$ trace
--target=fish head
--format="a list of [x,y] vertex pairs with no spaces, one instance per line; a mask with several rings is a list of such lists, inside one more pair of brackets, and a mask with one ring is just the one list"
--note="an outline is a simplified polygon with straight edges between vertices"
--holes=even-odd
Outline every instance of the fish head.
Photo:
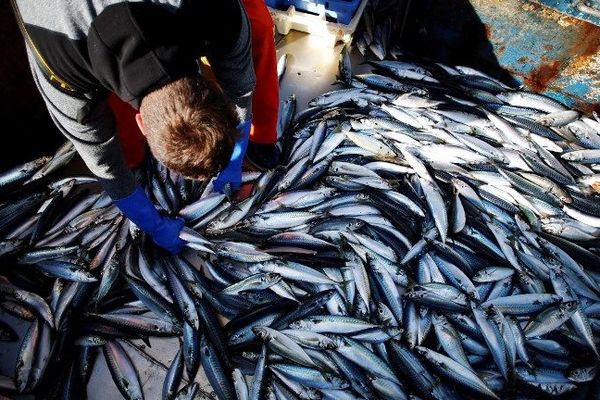
[[357,219],[348,223],[348,228],[353,231],[358,230],[365,226],[365,222]]
[[478,282],[483,278],[488,276],[488,271],[482,270],[480,270],[473,275],[472,280],[476,282]]
[[444,325],[448,322],[447,321],[441,314],[437,312],[433,312],[432,315],[432,322],[435,324]]
[[256,326],[252,328],[253,333],[262,340],[264,341],[268,341],[266,340],[270,339],[270,335],[268,331],[265,327],[257,326]]
[[405,292],[402,296],[406,298],[407,299],[412,299],[422,297],[426,296],[425,295],[423,291],[416,288],[417,284],[413,289],[413,290]]
[[93,346],[93,347],[97,346],[101,346],[105,344],[106,344],[107,340],[99,336],[93,335],[86,335],[76,340],[75,344],[82,346],[88,347]]
[[371,198],[371,196],[369,194],[360,192],[356,196],[356,200],[361,201],[365,201],[365,202],[370,200]]
[[152,327],[155,332],[160,333],[168,333],[174,330],[176,328],[174,327],[168,326],[166,322],[164,325],[154,324]]
[[330,338],[326,337],[319,340],[319,344],[318,344],[321,349],[328,350],[334,350],[338,348],[338,345],[335,340],[334,340]]
[[414,349],[418,354],[422,356],[427,357],[428,353],[428,349],[422,346],[415,346]]
[[588,382],[592,380],[596,374],[599,367],[596,365],[590,366],[577,368],[571,371],[568,376],[568,379],[574,382]]
[[304,330],[310,330],[310,328],[315,324],[311,321],[307,320],[298,320],[289,324],[289,328],[293,329]]
[[215,220],[217,221],[212,221],[209,223],[208,223],[206,228],[208,231],[217,230],[222,222],[221,220]]
[[395,327],[386,327],[382,330],[384,330],[386,334],[387,334],[392,338],[394,338],[399,339],[402,334],[403,330],[401,328]]
[[333,162],[330,167],[330,171],[334,173],[338,173],[342,172],[342,169],[339,162]]
[[338,348],[346,346],[346,344],[347,344],[345,339],[343,336],[333,335],[329,335],[328,337],[330,338],[332,343],[335,345],[335,348]]
[[556,120],[557,119],[553,117],[548,115],[543,115],[537,119],[537,122],[543,125],[544,125],[548,126],[553,124]]
[[262,276],[260,280],[261,280],[261,283],[268,284],[274,284],[280,281],[282,276],[276,273],[269,272]]
[[563,232],[564,226],[558,223],[546,223],[542,225],[541,226],[542,230],[552,235],[559,235]]
[[258,353],[245,351],[241,353],[242,357],[248,360],[255,362],[257,361],[259,357]]
[[563,202],[567,204],[571,204],[573,201],[572,197],[566,192],[561,192],[563,193],[558,194],[559,199]]
[[321,190],[321,194],[322,194],[324,198],[332,198],[336,196],[338,194],[336,189],[335,188],[331,188],[325,187]]
[[277,269],[278,264],[278,260],[274,260],[276,261],[270,261],[253,264],[247,266],[248,271],[252,273],[271,272],[275,270],[276,267]]
[[578,301],[574,300],[570,300],[572,301],[567,301],[562,304],[562,308],[567,312],[570,313],[575,312],[578,307]]
[[467,185],[467,184],[460,180],[460,179],[452,177],[451,180],[452,184],[458,189],[462,189],[468,186]]
[[376,307],[376,311],[378,319],[383,322],[384,321],[388,320],[391,314],[391,312],[388,307],[384,304],[380,302],[381,303],[377,303]]

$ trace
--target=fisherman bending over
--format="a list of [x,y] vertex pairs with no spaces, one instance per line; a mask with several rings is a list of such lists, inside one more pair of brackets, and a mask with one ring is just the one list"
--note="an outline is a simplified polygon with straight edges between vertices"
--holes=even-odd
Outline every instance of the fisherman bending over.
[[[260,168],[271,168],[279,162],[279,153],[275,145],[278,102],[278,89],[272,20],[263,0],[228,0],[208,1],[186,0],[124,0],[38,1],[12,0],[27,46],[28,55],[34,79],[55,124],[74,145],[86,164],[125,216],[152,237],[154,242],[173,253],[182,249],[184,242],[178,237],[184,221],[161,216],[136,181],[130,168],[143,162],[146,142],[154,157],[168,168],[188,178],[202,179],[218,173],[214,185],[216,190],[239,189],[242,166],[246,152],[251,162]],[[198,61],[201,56],[208,58],[218,86],[200,74]]]

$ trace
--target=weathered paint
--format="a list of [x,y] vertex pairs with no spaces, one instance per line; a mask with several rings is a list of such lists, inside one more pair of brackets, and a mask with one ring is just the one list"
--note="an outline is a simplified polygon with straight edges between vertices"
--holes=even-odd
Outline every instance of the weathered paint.
[[[585,20],[597,25],[600,25],[600,0],[538,0],[536,1],[556,10],[564,14],[568,14],[577,18]],[[592,12],[585,12],[586,8],[598,11],[598,15]]]
[[[600,111],[600,27],[591,22],[600,23],[600,19],[589,18],[584,20],[573,17],[560,9],[559,5],[565,3],[575,3],[579,0],[539,0],[535,1],[523,0],[429,0],[427,14],[419,16],[427,34],[426,40],[432,39],[436,45],[433,52],[443,47],[440,53],[462,52],[468,55],[459,61],[448,55],[449,61],[456,61],[489,70],[493,74],[499,76],[506,72],[532,90],[544,93],[587,111],[595,110]],[[467,35],[480,30],[486,36],[473,43]],[[418,39],[424,40],[422,33]],[[474,47],[465,49],[465,45]],[[550,8],[546,3],[552,3]]]
[[535,2],[517,1],[502,1],[472,0],[472,4],[484,24],[488,26],[492,32],[491,37],[500,64],[506,69],[525,83],[530,89],[540,92],[545,92],[571,104],[588,109],[600,109],[600,28],[590,22],[575,18]]

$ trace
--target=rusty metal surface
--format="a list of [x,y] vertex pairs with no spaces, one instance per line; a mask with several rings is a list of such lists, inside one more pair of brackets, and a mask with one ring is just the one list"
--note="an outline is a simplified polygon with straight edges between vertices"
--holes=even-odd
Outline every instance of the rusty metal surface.
[[581,108],[600,109],[600,101],[600,27],[533,2],[507,0],[496,2],[473,0],[472,3],[478,12],[484,24],[489,27],[490,37],[500,64],[523,81],[531,90],[548,93]]
[[571,105],[587,111],[600,110],[600,27],[549,7],[538,1],[520,0],[425,0],[426,5],[417,6],[413,11],[415,22],[405,41],[407,46],[424,56],[446,62],[468,65],[484,69],[506,81],[512,79],[525,84],[529,89],[547,94]]
[[600,25],[600,0],[534,0],[537,2],[554,9],[564,14],[568,14],[577,18],[585,20],[597,25]]

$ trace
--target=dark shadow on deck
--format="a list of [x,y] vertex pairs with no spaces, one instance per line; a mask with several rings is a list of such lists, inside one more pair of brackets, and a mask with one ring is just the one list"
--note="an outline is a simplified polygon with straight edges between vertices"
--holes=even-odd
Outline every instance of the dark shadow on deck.
[[410,4],[403,34],[401,40],[401,46],[405,50],[427,59],[452,65],[460,65],[469,66],[483,71],[509,84],[517,83],[505,69],[501,67],[497,58],[494,53],[494,49],[489,37],[491,31],[481,20],[468,0],[412,0]]
[[26,57],[24,41],[16,24],[9,1],[1,1],[0,6],[0,156],[0,172],[18,164],[26,162],[43,155],[51,155],[65,140],[52,122],[41,97],[35,86]]

